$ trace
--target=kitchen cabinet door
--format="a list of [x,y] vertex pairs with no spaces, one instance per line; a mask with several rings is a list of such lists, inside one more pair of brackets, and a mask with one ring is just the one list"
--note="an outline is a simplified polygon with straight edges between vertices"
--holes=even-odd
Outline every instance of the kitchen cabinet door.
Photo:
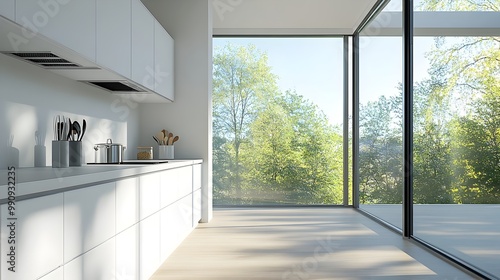
[[192,166],[193,170],[193,191],[199,189],[201,189],[202,181],[202,168],[201,170],[202,165],[200,164],[196,164]]
[[4,17],[14,21],[15,19],[15,0],[4,0],[0,1],[0,16],[4,16]]
[[143,175],[139,177],[140,182],[139,191],[140,200],[139,207],[140,208],[139,212],[140,220],[145,218],[160,210],[160,173],[153,173],[151,174]]
[[160,23],[155,20],[155,72],[155,91],[159,94],[167,98],[172,101],[174,101],[174,41],[170,35],[165,30]]
[[[10,216],[6,203],[1,206],[1,268],[1,279],[21,280],[28,279],[36,279],[50,272],[63,264],[63,194],[55,194],[47,196],[20,201],[15,204],[15,216],[18,220],[7,220]],[[13,252],[15,255],[15,273],[8,270],[10,257],[7,255]],[[11,246],[15,246],[15,248],[11,251]]]
[[53,271],[39,279],[37,280],[63,280],[64,278],[63,268],[61,267]]
[[181,199],[178,203],[179,205],[180,223],[179,225],[181,229],[181,238],[183,239],[191,232],[193,228],[192,224],[193,218],[193,195],[191,194]]
[[115,272],[117,280],[124,279],[139,279],[139,225],[137,224],[120,233],[116,237],[116,272]]
[[195,164],[197,165],[193,165],[193,227],[196,227],[200,220],[201,220],[202,212],[202,192],[201,188],[202,182],[202,175],[201,164]]
[[163,263],[167,258],[175,249],[181,242],[181,230],[177,223],[178,219],[178,209],[177,205],[169,205],[161,210],[160,215],[160,232],[161,236],[160,241],[160,259]]
[[116,72],[127,78],[131,78],[131,0],[97,0],[97,32],[96,36],[97,44],[96,62],[100,65]]
[[101,244],[115,235],[115,183],[108,183],[66,192],[64,194],[64,261],[66,262]]
[[140,227],[140,233],[139,237],[140,243],[139,247],[140,252],[139,256],[140,268],[140,280],[146,280],[150,278],[158,268],[161,264],[160,259],[160,211],[143,220],[139,223]]
[[161,208],[163,208],[174,203],[176,201],[181,198],[180,193],[179,186],[179,182],[180,174],[179,169],[171,169],[165,171],[161,173],[161,185],[160,192]]
[[94,279],[98,280],[119,279],[115,277],[115,238],[113,238],[87,252],[83,255],[76,258],[64,265],[64,279],[79,280],[83,280]]
[[118,233],[137,223],[139,220],[139,182],[138,178],[131,178],[129,179],[121,180],[116,182],[116,232]]
[[201,219],[202,215],[201,202],[202,204],[202,194],[201,189],[200,189],[193,191],[193,222],[192,224],[193,228],[196,227]]
[[95,62],[96,54],[96,1],[78,1],[60,0],[36,1],[18,0],[16,3],[16,22],[20,25],[25,27],[31,30],[35,33],[39,33],[79,53],[91,61]]
[[192,193],[193,189],[193,171],[192,166],[187,166],[185,167],[179,168],[179,186],[178,186],[180,193],[181,197],[183,197]]
[[149,11],[140,0],[132,0],[132,49],[132,80],[144,86],[153,91],[155,90],[154,59],[154,28],[155,20]]

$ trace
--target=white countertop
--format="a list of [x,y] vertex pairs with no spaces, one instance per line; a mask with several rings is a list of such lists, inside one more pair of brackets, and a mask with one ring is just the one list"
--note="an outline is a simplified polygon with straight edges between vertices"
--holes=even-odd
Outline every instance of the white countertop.
[[[27,168],[17,168],[15,171],[16,183],[15,181],[16,199],[25,196],[31,196],[45,192],[52,192],[63,189],[85,185],[99,184],[99,182],[118,180],[122,178],[141,175],[143,174],[202,163],[202,159],[194,159],[192,160],[168,160],[168,163],[152,164],[129,164],[121,165],[111,164],[85,165],[80,167],[58,168],[47,167]],[[9,185],[8,174],[9,170],[0,170],[0,200],[5,200],[8,196],[8,183]]]

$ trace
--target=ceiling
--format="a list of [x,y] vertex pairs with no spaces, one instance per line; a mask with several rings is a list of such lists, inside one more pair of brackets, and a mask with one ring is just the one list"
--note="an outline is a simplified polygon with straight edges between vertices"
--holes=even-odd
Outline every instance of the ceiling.
[[214,35],[341,35],[352,34],[375,4],[377,0],[213,0],[213,29]]

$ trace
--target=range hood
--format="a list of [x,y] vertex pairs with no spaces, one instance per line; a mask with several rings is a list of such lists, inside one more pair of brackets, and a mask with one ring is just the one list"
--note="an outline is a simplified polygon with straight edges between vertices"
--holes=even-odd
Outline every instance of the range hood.
[[136,94],[151,94],[156,101],[156,94],[136,83],[114,72],[104,68],[98,65],[74,51],[42,35],[38,34],[28,38],[23,35],[27,32],[23,27],[1,16],[0,17],[0,53],[4,54],[16,59],[35,65],[71,79],[85,83],[120,95],[133,93]]

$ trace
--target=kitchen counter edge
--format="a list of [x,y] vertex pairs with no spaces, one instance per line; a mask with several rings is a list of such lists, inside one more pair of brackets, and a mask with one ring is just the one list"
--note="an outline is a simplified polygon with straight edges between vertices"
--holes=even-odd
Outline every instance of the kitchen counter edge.
[[[9,174],[9,169],[1,170],[0,179],[0,204],[5,204],[8,200],[9,196],[9,190],[15,190],[10,195],[17,200],[21,200],[65,191],[69,190],[127,178],[160,171],[198,164],[200,164],[204,161],[200,159],[192,159],[188,160],[169,160],[168,163],[138,165],[140,164],[128,165],[87,165],[79,167],[59,168],[46,167],[32,168],[16,168],[14,172]],[[14,175],[15,181],[11,176]]]

